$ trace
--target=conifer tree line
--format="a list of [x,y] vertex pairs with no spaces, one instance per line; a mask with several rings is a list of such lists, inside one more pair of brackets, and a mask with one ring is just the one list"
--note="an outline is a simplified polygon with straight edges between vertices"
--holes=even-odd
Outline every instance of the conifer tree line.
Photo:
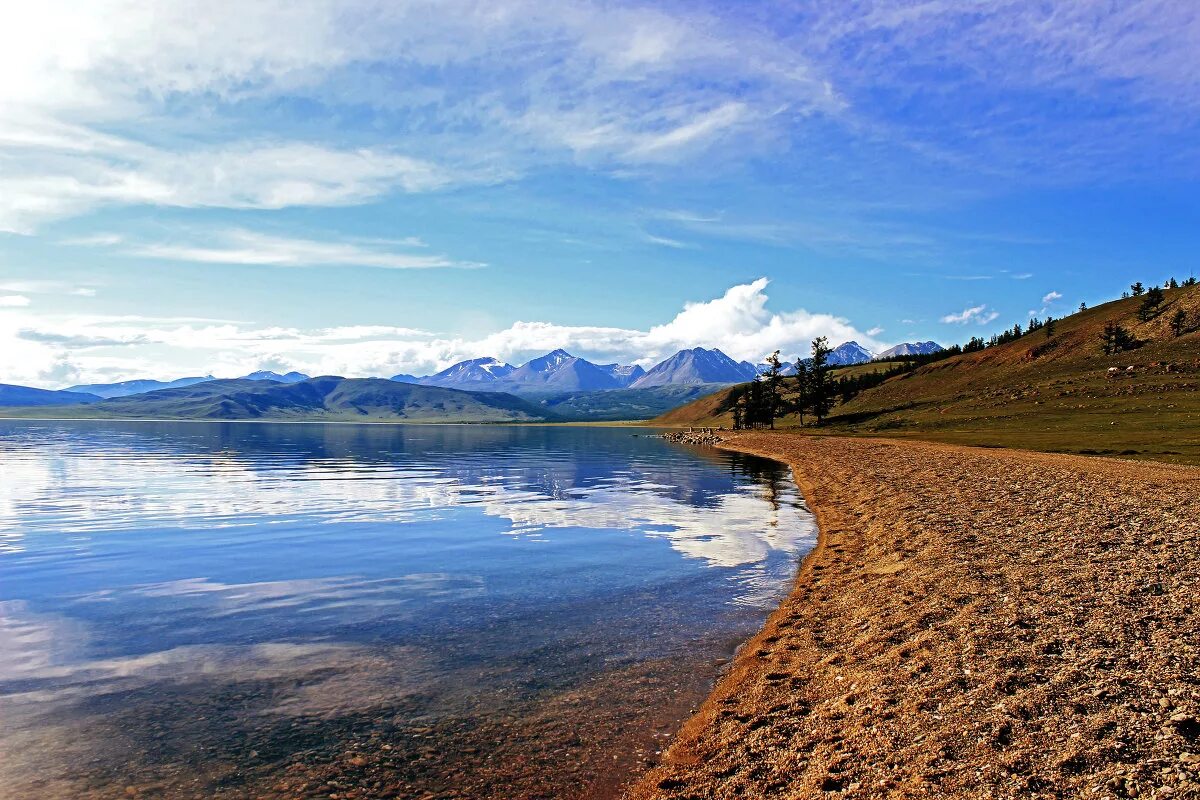
[[964,350],[957,345],[934,353],[893,357],[879,360],[886,368],[863,374],[834,379],[831,373],[834,367],[829,361],[832,351],[825,336],[812,341],[809,359],[796,359],[793,376],[784,377],[785,367],[777,350],[767,357],[764,370],[749,383],[734,390],[732,409],[735,429],[773,428],[777,419],[785,415],[794,414],[802,427],[810,417],[819,425],[823,423],[836,401],[847,402],[859,393],[897,375],[912,371],[922,365],[961,354]]
[[[811,356],[795,361],[793,376],[784,376],[785,367],[778,350],[766,358],[765,369],[748,384],[735,388],[731,394],[735,429],[774,428],[777,420],[786,415],[796,415],[801,426],[810,418],[821,425],[837,400],[845,404],[862,392],[898,375],[905,374],[925,365],[961,354],[981,351],[1011,342],[1038,331],[1048,339],[1054,337],[1059,320],[1052,316],[1041,319],[1034,316],[1024,328],[1020,323],[987,339],[973,335],[965,345],[954,345],[934,353],[893,356],[874,360],[885,368],[834,379],[829,358],[832,351],[825,336],[811,341]],[[1136,281],[1122,297],[1141,297],[1137,318],[1144,322],[1154,319],[1165,310],[1165,290],[1196,286],[1197,278],[1191,277],[1181,282],[1171,277],[1163,285],[1147,287]],[[1101,333],[1101,348],[1106,355],[1136,348],[1141,344],[1129,330],[1116,322],[1108,322]],[[1177,338],[1192,329],[1186,309],[1177,309],[1170,318],[1170,331]],[[1081,301],[1077,312],[1084,313],[1088,306]]]

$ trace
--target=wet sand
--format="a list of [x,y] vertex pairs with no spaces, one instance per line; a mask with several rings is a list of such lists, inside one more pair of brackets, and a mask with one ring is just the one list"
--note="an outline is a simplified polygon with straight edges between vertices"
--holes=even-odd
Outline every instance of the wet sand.
[[875,439],[823,438],[764,432],[735,435],[724,446],[789,462],[821,526],[820,542],[801,567],[794,591],[740,654],[698,714],[685,724],[659,765],[630,790],[629,798],[1050,798],[1200,798],[1200,468]]

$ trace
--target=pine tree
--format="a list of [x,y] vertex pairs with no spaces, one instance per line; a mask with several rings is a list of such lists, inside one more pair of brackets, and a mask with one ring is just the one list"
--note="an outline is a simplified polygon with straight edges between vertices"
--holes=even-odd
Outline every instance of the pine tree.
[[798,414],[800,425],[804,426],[804,415],[809,401],[810,391],[810,371],[807,363],[799,357],[795,364],[797,393],[792,405],[793,410]]
[[1053,336],[1056,322],[1055,318],[1048,316],[1044,324],[1045,334],[1046,338],[1049,338]]
[[824,418],[832,406],[832,389],[829,373],[831,368],[828,363],[828,358],[832,351],[828,344],[827,338],[823,336],[812,341],[811,348],[811,362],[809,383],[810,389],[809,406],[819,425],[823,422]]
[[1103,353],[1109,355],[1133,348],[1137,342],[1127,329],[1114,322],[1109,322],[1105,324],[1101,337]]
[[1184,309],[1178,309],[1171,318],[1171,328],[1175,337],[1182,336],[1186,325],[1187,313]]
[[1159,308],[1164,300],[1164,294],[1162,288],[1155,286],[1145,293],[1138,312],[1138,318],[1143,322],[1147,321],[1156,315]]
[[764,405],[764,417],[773,430],[775,426],[775,419],[782,409],[782,398],[781,394],[782,380],[782,363],[779,358],[779,349],[766,358],[767,369],[762,376],[765,380]]
[[1141,296],[1144,292],[1144,288],[1142,283],[1139,281],[1131,285],[1132,296]]

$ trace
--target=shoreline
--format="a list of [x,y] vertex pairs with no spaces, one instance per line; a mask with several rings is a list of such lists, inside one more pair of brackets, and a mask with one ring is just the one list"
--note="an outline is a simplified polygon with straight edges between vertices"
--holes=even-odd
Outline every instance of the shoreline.
[[676,734],[661,763],[630,786],[627,798],[892,797],[1200,797],[1200,619],[1191,608],[1200,576],[1199,467],[916,442],[756,432],[735,434],[718,446],[788,463],[818,525],[818,542],[800,564],[789,596],[745,645],[699,710]]

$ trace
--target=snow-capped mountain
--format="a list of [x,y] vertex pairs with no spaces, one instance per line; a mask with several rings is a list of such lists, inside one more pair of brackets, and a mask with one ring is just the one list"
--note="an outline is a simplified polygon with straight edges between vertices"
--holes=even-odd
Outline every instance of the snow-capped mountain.
[[869,362],[873,359],[873,354],[854,341],[850,341],[842,344],[833,349],[828,359],[828,364],[835,366],[850,365]]
[[503,391],[595,391],[622,388],[625,384],[614,375],[615,365],[600,366],[581,358],[575,357],[560,348],[518,367],[500,383]]
[[151,379],[131,380],[113,383],[101,384],[78,385],[70,387],[64,391],[91,394],[103,398],[111,398],[122,397],[154,391],[161,389],[184,387],[208,381],[214,380],[212,374],[200,377],[186,377],[171,381],[163,381]]
[[248,380],[273,381],[287,383],[298,383],[309,379],[310,376],[300,372],[294,371],[283,374],[267,370],[260,370],[241,377]]
[[698,347],[688,350],[682,350],[656,365],[632,384],[632,388],[644,388],[668,385],[683,385],[707,383],[738,383],[752,379],[756,371],[754,366],[746,362],[737,362],[718,349],[707,350]]
[[917,355],[924,355],[939,352],[945,348],[933,341],[924,341],[926,342],[906,343],[902,343],[887,349],[877,355],[876,358],[881,359],[900,356]]
[[606,365],[599,365],[600,369],[605,371],[610,374],[617,383],[622,387],[627,387],[642,377],[646,372],[640,365],[631,365],[610,364]]
[[457,363],[446,369],[433,375],[420,378],[414,381],[424,385],[464,389],[493,390],[492,384],[509,375],[515,370],[513,366],[492,357],[482,357]]

